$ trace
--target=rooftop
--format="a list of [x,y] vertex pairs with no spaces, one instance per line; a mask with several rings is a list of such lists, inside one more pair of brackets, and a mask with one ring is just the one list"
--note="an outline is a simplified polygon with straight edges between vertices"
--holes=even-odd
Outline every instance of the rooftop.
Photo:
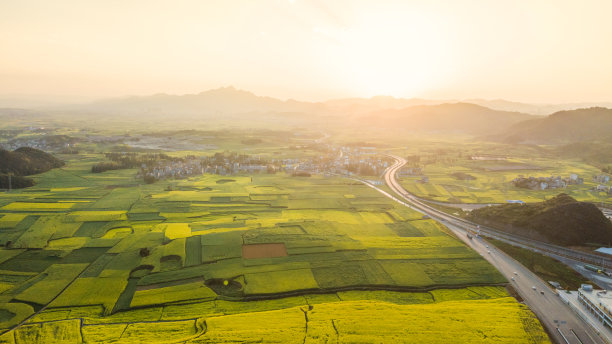
[[612,307],[612,293],[605,290],[596,290],[588,291],[584,289],[580,288],[579,290],[590,302],[599,307],[607,311],[608,314],[610,314]]

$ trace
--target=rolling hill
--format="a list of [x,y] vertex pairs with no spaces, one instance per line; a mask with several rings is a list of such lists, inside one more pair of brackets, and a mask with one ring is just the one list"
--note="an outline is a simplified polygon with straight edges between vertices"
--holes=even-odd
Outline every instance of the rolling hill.
[[26,147],[21,147],[11,152],[0,148],[0,159],[3,163],[0,166],[0,173],[10,173],[21,176],[41,173],[50,170],[50,169],[63,166],[64,162],[45,152],[34,148]]
[[11,188],[17,188],[28,187],[34,185],[34,181],[30,178],[23,177],[29,175],[41,173],[45,172],[51,169],[63,166],[64,162],[45,152],[37,149],[26,147],[22,147],[12,151],[0,149],[0,183],[0,188],[5,189],[9,188],[9,181],[8,174],[11,174]]
[[455,133],[463,134],[482,135],[499,132],[512,125],[536,117],[523,113],[493,110],[482,106],[468,103],[448,103],[436,105],[420,105],[397,110],[387,110],[374,112],[359,118],[359,122],[382,128],[386,127],[395,128],[399,126],[411,131],[426,132]]
[[612,140],[612,109],[597,107],[590,108],[558,112],[543,118],[536,118],[515,124],[493,139],[501,140],[507,143],[557,144],[587,141],[608,141]]
[[484,135],[500,131],[518,122],[534,118],[535,116],[516,112],[500,111],[469,103],[444,103],[437,101],[422,99],[406,99],[382,96],[367,98],[353,98],[332,100],[324,102],[308,102],[292,100],[283,101],[275,98],[258,96],[250,92],[230,87],[226,87],[194,94],[178,95],[160,94],[149,96],[108,99],[73,107],[73,111],[125,118],[146,116],[152,119],[160,119],[170,117],[176,120],[182,118],[251,120],[256,119],[260,122],[274,122],[280,120],[293,120],[308,125],[327,125],[332,124],[362,126],[385,128],[400,128],[412,131]]

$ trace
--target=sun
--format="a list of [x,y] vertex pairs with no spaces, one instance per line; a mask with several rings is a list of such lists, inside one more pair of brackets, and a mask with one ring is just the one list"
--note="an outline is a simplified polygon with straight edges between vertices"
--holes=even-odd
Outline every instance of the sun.
[[334,65],[343,71],[342,77],[346,78],[346,83],[351,93],[362,96],[389,95],[399,97],[408,97],[415,96],[438,86],[453,75],[452,43],[443,33],[443,25],[438,25],[426,12],[416,13],[397,13],[385,11],[370,13],[346,28],[315,28],[316,32],[325,36],[334,42],[333,50]]

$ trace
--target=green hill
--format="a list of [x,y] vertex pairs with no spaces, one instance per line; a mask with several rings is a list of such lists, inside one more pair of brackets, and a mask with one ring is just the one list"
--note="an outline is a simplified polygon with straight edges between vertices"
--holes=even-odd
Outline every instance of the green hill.
[[8,175],[11,174],[11,188],[22,188],[34,185],[33,179],[23,177],[25,176],[42,173],[54,168],[63,166],[64,162],[58,159],[52,155],[40,150],[28,147],[22,147],[12,151],[0,149],[0,188],[5,189],[9,188],[9,180]]
[[468,217],[473,221],[532,239],[565,246],[582,245],[592,243],[608,245],[612,242],[612,224],[595,205],[584,202],[578,202],[570,196],[562,193],[547,201],[530,204],[507,204],[482,208],[473,210]]

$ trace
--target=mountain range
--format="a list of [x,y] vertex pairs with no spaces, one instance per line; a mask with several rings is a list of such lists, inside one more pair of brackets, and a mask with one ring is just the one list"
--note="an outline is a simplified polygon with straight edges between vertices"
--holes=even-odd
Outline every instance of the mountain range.
[[272,97],[258,96],[251,92],[234,88],[230,86],[206,91],[196,94],[172,95],[163,93],[149,96],[136,96],[105,99],[93,102],[74,105],[70,108],[98,111],[119,111],[123,113],[142,112],[153,113],[164,113],[169,111],[175,113],[187,114],[207,112],[220,113],[273,112],[299,112],[358,115],[384,110],[401,109],[414,106],[429,105],[437,105],[449,103],[468,103],[482,106],[495,110],[511,112],[520,112],[532,115],[547,115],[558,111],[592,107],[612,107],[612,102],[587,103],[547,104],[532,104],[503,100],[469,99],[465,100],[451,99],[440,100],[416,98],[399,98],[388,96],[377,96],[369,98],[346,98],[317,102],[300,101],[291,99],[285,101]]
[[129,114],[162,114],[195,115],[201,116],[225,114],[256,113],[283,112],[320,113],[325,110],[325,105],[321,103],[304,102],[293,100],[284,101],[270,97],[258,96],[250,92],[229,87],[225,87],[194,94],[179,95],[159,94],[148,96],[106,99],[91,103],[72,106],[76,109],[84,109],[94,112]]
[[[225,87],[195,94],[179,95],[159,94],[147,96],[116,98],[81,104],[37,110],[36,114],[55,113],[72,113],[99,118],[118,118],[125,120],[144,118],[152,119],[245,120],[253,122],[254,117],[261,125],[271,121],[284,121],[304,125],[315,124],[319,126],[334,125],[400,130],[408,132],[427,132],[468,134],[495,141],[511,143],[559,144],[597,140],[612,141],[612,110],[604,107],[596,107],[558,111],[546,116],[533,115],[547,108],[551,109],[562,105],[538,107],[534,105],[497,100],[483,100],[475,99],[465,102],[431,100],[414,98],[406,99],[382,96],[369,98],[349,98],[318,102],[287,100],[258,96],[250,92],[229,87]],[[19,113],[30,115],[34,113],[11,109],[0,109],[0,116],[13,117]]]

